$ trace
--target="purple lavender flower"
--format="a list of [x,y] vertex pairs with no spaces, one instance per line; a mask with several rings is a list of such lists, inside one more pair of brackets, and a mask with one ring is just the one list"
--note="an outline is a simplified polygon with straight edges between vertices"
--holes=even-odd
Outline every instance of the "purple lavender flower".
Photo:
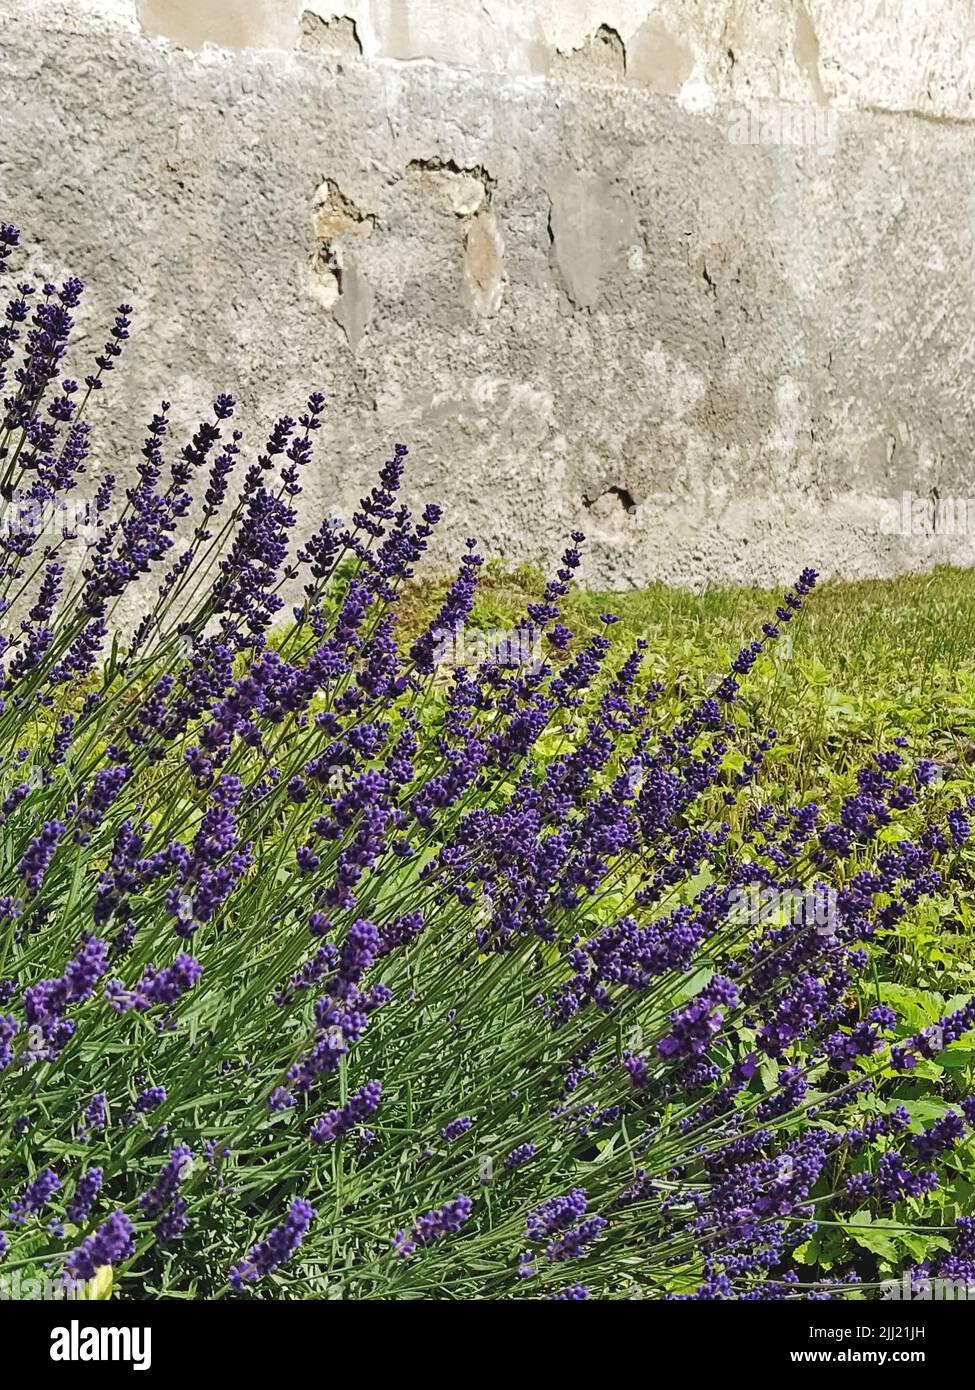
[[583,1216],[587,1209],[588,1201],[585,1191],[580,1188],[574,1188],[569,1193],[549,1199],[527,1213],[526,1220],[525,1233],[528,1239],[536,1241],[571,1226]]
[[115,1266],[131,1256],[134,1252],[133,1230],[129,1219],[123,1211],[117,1210],[89,1237],[66,1258],[65,1272],[70,1279],[87,1281],[95,1277],[98,1269],[104,1266]]
[[165,1102],[167,1095],[166,1087],[160,1086],[152,1086],[143,1090],[137,1098],[135,1104],[136,1112],[144,1114]]
[[66,968],[63,977],[41,981],[27,989],[24,994],[25,1013],[29,1024],[39,1027],[46,1047],[40,1053],[49,1059],[53,1058],[73,1033],[75,1024],[63,1017],[65,1010],[73,1004],[84,1002],[90,997],[98,980],[105,970],[107,963],[107,947],[105,941],[90,936]]
[[473,1122],[470,1116],[461,1116],[453,1120],[441,1129],[441,1137],[448,1143],[452,1142],[471,1128]]
[[722,1027],[722,1014],[712,1007],[711,1001],[702,994],[680,1010],[675,1011],[671,1016],[672,1032],[657,1043],[657,1052],[664,1061],[673,1061],[698,1056],[705,1052]]
[[419,1217],[409,1232],[401,1230],[393,1237],[392,1246],[396,1253],[404,1257],[412,1253],[417,1246],[429,1244],[440,1239],[445,1235],[457,1233],[470,1217],[473,1207],[472,1200],[461,1194],[441,1208],[432,1210]]
[[938,1155],[953,1147],[965,1135],[966,1127],[964,1119],[953,1111],[948,1111],[945,1115],[928,1128],[913,1136],[911,1140],[920,1160],[929,1161]]
[[17,868],[17,872],[31,893],[39,892],[46,872],[50,864],[59,840],[66,828],[63,822],[56,820],[46,821],[40,833],[32,839]]
[[524,1143],[512,1150],[503,1160],[504,1167],[509,1171],[513,1171],[519,1167],[531,1161],[536,1155],[535,1145],[531,1143]]
[[334,1109],[317,1121],[311,1128],[310,1136],[314,1143],[323,1144],[339,1137],[374,1113],[379,1107],[382,1091],[381,1083],[374,1080],[367,1083],[353,1094],[341,1109]]
[[315,1209],[304,1199],[296,1198],[292,1203],[285,1221],[273,1229],[265,1241],[251,1247],[246,1258],[230,1270],[229,1279],[231,1285],[238,1293],[248,1285],[256,1282],[275,1270],[295,1253],[315,1216]]
[[194,957],[182,952],[171,965],[158,971],[149,965],[139,982],[129,991],[119,980],[112,980],[106,985],[105,994],[112,1008],[121,1013],[133,1009],[143,1012],[156,1005],[171,1005],[198,981],[202,973],[199,963]]
[[159,1245],[163,1246],[171,1244],[183,1234],[189,1225],[186,1200],[181,1197],[177,1197],[155,1225],[154,1230],[155,1239]]
[[153,1186],[139,1197],[139,1207],[147,1216],[156,1216],[163,1212],[178,1195],[180,1185],[194,1156],[193,1151],[185,1145],[177,1145],[171,1152],[170,1158],[163,1167]]
[[596,1240],[608,1224],[604,1218],[597,1215],[588,1218],[573,1229],[555,1239],[550,1240],[546,1247],[546,1256],[551,1263],[577,1257],[585,1253],[589,1245]]
[[12,1015],[0,1015],[0,1073],[9,1065],[13,1058],[12,1040],[19,1030],[19,1024]]
[[642,1055],[625,1052],[623,1056],[623,1064],[629,1076],[631,1084],[634,1090],[639,1090],[646,1086],[648,1081],[648,1071],[646,1059]]
[[281,1112],[297,1103],[295,1097],[283,1087],[279,1086],[272,1091],[266,1102],[268,1109],[273,1112]]
[[28,1215],[40,1212],[60,1186],[60,1180],[50,1168],[41,1171],[25,1190],[22,1197],[11,1203],[9,1213],[10,1219],[21,1224]]
[[94,1167],[85,1171],[78,1180],[74,1193],[66,1208],[68,1219],[79,1225],[86,1219],[91,1207],[101,1188],[103,1180],[103,1170],[99,1167]]
[[85,1110],[84,1119],[84,1126],[86,1131],[103,1130],[106,1124],[106,1098],[104,1094],[100,1093],[93,1096]]

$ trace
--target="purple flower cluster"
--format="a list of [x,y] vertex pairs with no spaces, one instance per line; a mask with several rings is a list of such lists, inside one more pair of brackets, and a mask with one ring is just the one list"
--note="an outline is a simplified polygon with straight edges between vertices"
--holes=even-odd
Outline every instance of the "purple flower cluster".
[[116,1211],[89,1237],[66,1258],[65,1273],[70,1279],[87,1281],[94,1278],[99,1268],[106,1266],[115,1266],[127,1259],[135,1252],[132,1224],[124,1212]]
[[251,1247],[245,1259],[230,1269],[229,1281],[233,1289],[239,1292],[268,1275],[292,1257],[300,1246],[316,1213],[310,1203],[301,1198],[296,1198],[292,1203],[286,1219],[272,1230],[265,1240]]
[[472,1117],[466,1116],[460,1116],[450,1122],[441,1129],[441,1137],[448,1143],[452,1142],[470,1129],[473,1123]]
[[13,1222],[22,1223],[28,1215],[39,1213],[48,1203],[53,1195],[61,1186],[59,1178],[50,1168],[41,1171],[25,1190],[22,1197],[11,1203],[8,1215]]
[[138,1096],[135,1103],[135,1109],[137,1113],[144,1114],[155,1108],[166,1101],[167,1097],[166,1087],[160,1086],[153,1086],[145,1089]]
[[532,1210],[526,1215],[525,1232],[527,1239],[538,1241],[548,1236],[574,1225],[587,1211],[588,1201],[585,1191],[580,1188],[573,1188],[569,1193],[549,1199]]
[[435,1242],[448,1234],[456,1234],[470,1217],[473,1207],[471,1199],[464,1195],[460,1195],[440,1208],[431,1210],[419,1217],[409,1232],[402,1230],[398,1231],[391,1242],[396,1254],[404,1257],[414,1252],[417,1247]]
[[330,1111],[311,1126],[310,1137],[315,1144],[327,1143],[341,1136],[376,1112],[380,1103],[382,1092],[382,1086],[378,1081],[374,1080],[367,1083],[353,1094],[342,1108]]
[[504,1167],[509,1171],[513,1171],[531,1161],[536,1156],[536,1146],[531,1143],[523,1143],[510,1152],[503,1160]]
[[73,1020],[64,1017],[65,1011],[73,1005],[86,1001],[91,995],[98,980],[107,967],[107,948],[105,942],[90,936],[59,978],[40,981],[24,991],[24,1008],[27,1022],[40,1030],[44,1046],[33,1050],[39,1055],[50,1058],[56,1055],[74,1034],[76,1025]]
[[177,1145],[172,1151],[169,1159],[163,1167],[153,1186],[139,1198],[139,1205],[142,1211],[150,1216],[158,1216],[178,1195],[180,1184],[194,1156],[193,1151],[184,1145]]
[[12,1042],[19,1030],[19,1025],[16,1019],[11,1015],[0,1015],[0,1072],[10,1065],[14,1055],[13,1051]]
[[657,1052],[664,1061],[675,1061],[699,1056],[705,1052],[721,1029],[722,1015],[713,1005],[711,1001],[702,995],[671,1015],[672,1031],[657,1043]]
[[46,872],[53,858],[60,837],[64,834],[65,824],[57,819],[45,823],[41,831],[31,841],[16,869],[29,891],[35,894],[39,892]]
[[123,1013],[133,1009],[143,1012],[157,1005],[171,1005],[199,980],[202,971],[197,959],[182,952],[170,966],[157,971],[150,964],[139,981],[130,991],[118,980],[109,980],[104,994],[115,1012]]
[[101,1189],[103,1181],[103,1170],[99,1167],[94,1167],[85,1171],[79,1178],[73,1195],[66,1208],[68,1218],[76,1224],[80,1224],[86,1220],[92,1205]]
[[603,1217],[596,1215],[585,1219],[576,1227],[548,1242],[546,1248],[547,1259],[551,1262],[564,1261],[584,1254],[589,1246],[596,1240],[606,1227],[608,1223]]
[[83,1130],[85,1134],[96,1131],[104,1130],[106,1123],[106,1096],[102,1093],[98,1093],[91,1099],[84,1112]]

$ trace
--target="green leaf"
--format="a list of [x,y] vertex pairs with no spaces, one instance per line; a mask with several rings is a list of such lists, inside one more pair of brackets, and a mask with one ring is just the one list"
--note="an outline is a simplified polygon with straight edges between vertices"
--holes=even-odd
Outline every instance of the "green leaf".
[[850,1236],[857,1244],[891,1262],[898,1262],[899,1253],[892,1235],[889,1231],[873,1229],[872,1217],[868,1213],[860,1212],[851,1217],[848,1224]]

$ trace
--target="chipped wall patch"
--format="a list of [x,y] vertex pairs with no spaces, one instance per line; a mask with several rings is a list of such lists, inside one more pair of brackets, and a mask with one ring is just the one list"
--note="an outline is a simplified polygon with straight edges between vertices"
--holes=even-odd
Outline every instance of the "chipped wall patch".
[[631,248],[642,240],[631,196],[623,186],[590,171],[565,169],[547,187],[551,206],[549,224],[552,259],[570,301],[575,308],[592,310],[599,299],[604,280],[613,273],[620,258],[631,253]]
[[497,312],[502,302],[504,285],[504,241],[499,222],[491,206],[495,182],[487,170],[480,166],[465,167],[451,160],[432,159],[410,161],[407,172],[421,176],[463,224],[462,243],[464,280],[470,307],[478,316],[490,316]]
[[496,313],[502,301],[504,243],[497,220],[490,210],[481,210],[471,220],[466,231],[464,243],[464,265],[466,281],[474,309],[479,314],[486,316]]
[[627,70],[627,57],[625,44],[616,29],[604,24],[589,35],[581,46],[566,52],[556,51],[551,68],[552,76],[595,82],[624,82]]
[[362,46],[355,20],[349,16],[339,15],[327,19],[311,10],[304,10],[301,15],[299,28],[298,49],[305,53],[323,53],[355,59],[362,56]]
[[312,259],[312,293],[320,304],[331,313],[343,330],[354,353],[358,348],[372,313],[374,298],[358,257],[351,247],[370,237],[377,223],[376,215],[362,212],[332,178],[325,178],[319,184],[313,196],[312,222],[318,245]]

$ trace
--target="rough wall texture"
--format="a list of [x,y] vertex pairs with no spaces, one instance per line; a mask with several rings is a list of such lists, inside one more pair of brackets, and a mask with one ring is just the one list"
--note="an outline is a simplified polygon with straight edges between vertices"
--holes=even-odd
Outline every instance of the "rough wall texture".
[[971,525],[934,537],[891,521],[893,500],[975,497],[971,465],[975,194],[975,8],[969,0],[891,4],[876,0],[392,0],[79,0],[69,5],[0,1],[0,214],[24,227],[28,269],[77,272],[94,285],[82,325],[96,343],[116,297],[136,303],[138,333],[103,414],[100,466],[117,468],[161,395],[186,422],[216,390],[234,389],[252,422],[300,405],[302,391],[323,385],[331,416],[306,500],[309,514],[348,507],[396,438],[412,448],[411,494],[447,505],[440,557],[470,534],[513,559],[551,558],[574,526],[589,533],[588,583],[786,579],[804,562],[851,576],[975,558]]

